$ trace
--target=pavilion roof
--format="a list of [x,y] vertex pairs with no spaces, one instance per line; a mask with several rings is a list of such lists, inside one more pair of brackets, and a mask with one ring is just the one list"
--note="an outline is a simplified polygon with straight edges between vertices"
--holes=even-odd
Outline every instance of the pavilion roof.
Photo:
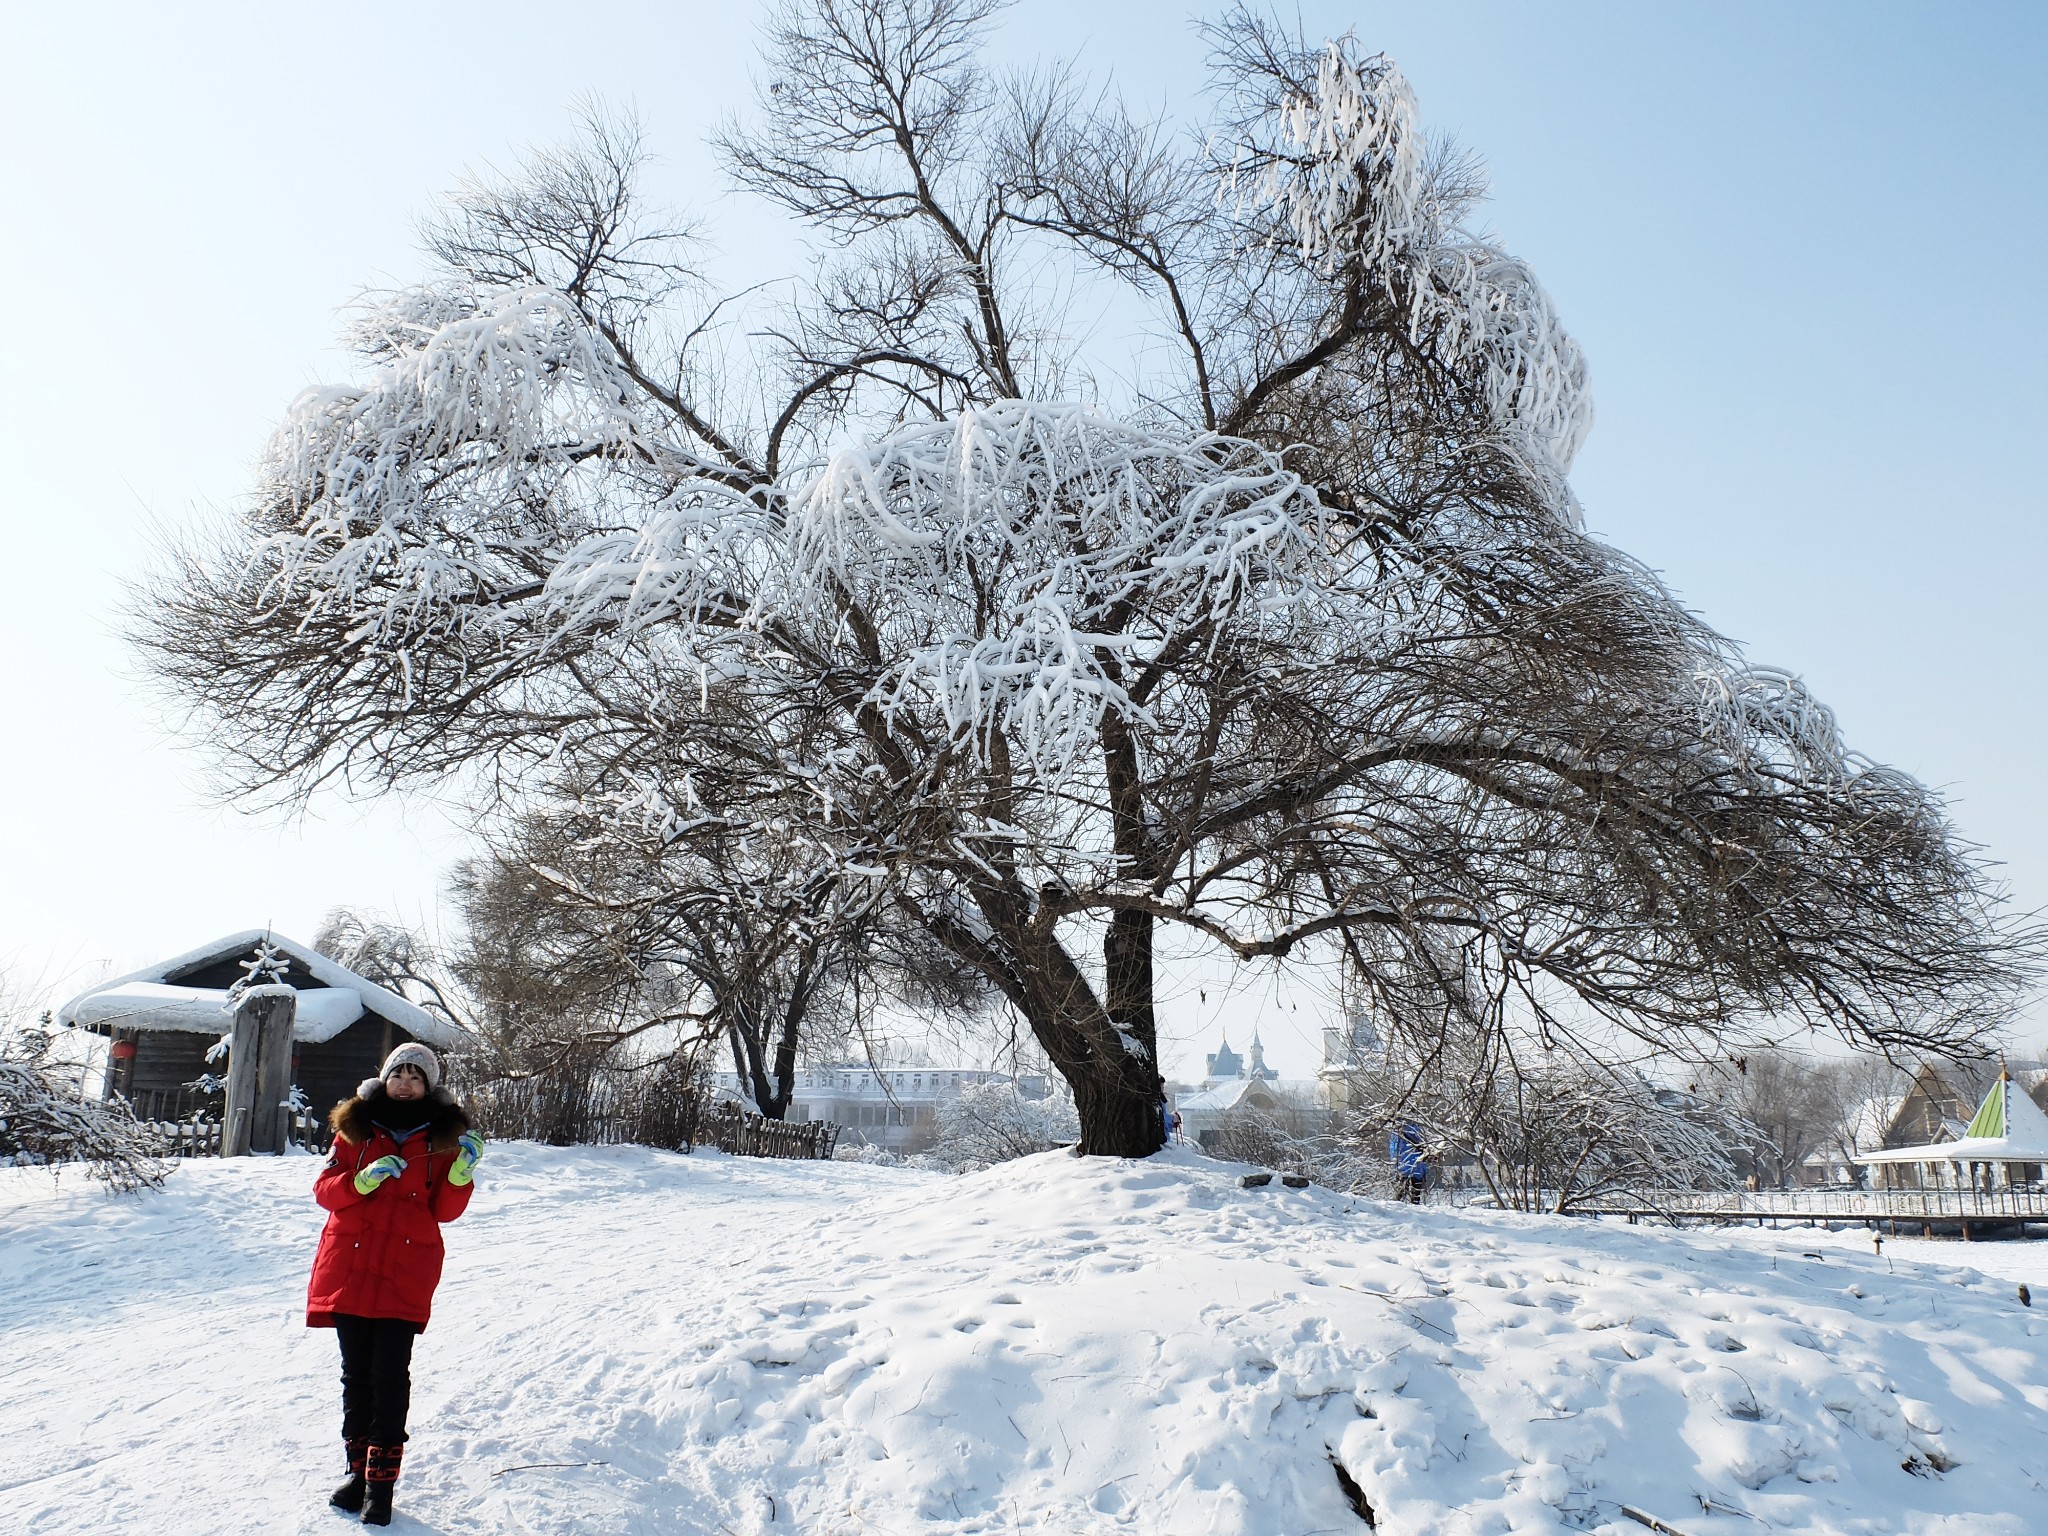
[[1859,1154],[1852,1160],[1861,1164],[1948,1162],[2048,1162],[2048,1118],[2023,1088],[2016,1089],[2009,1072],[2002,1071],[1985,1096],[1975,1116],[1956,1139],[1914,1147],[1895,1148]]

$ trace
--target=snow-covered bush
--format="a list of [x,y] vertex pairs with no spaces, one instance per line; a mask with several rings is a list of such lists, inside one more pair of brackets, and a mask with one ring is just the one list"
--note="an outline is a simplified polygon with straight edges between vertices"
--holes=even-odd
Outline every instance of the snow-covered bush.
[[1758,1132],[1723,1105],[1655,1085],[1632,1069],[1607,1065],[1557,1046],[1526,1064],[1468,1041],[1464,1049],[1446,1045],[1421,1062],[1403,1061],[1400,1053],[1355,1080],[1351,1134],[1362,1156],[1386,1155],[1389,1133],[1398,1132],[1432,1165],[1469,1161],[1494,1199],[1507,1208],[1562,1213],[1603,1195],[1734,1186],[1736,1156],[1756,1143]]
[[1392,1197],[1396,1184],[1387,1158],[1334,1127],[1331,1115],[1315,1106],[1299,1104],[1272,1111],[1239,1106],[1222,1115],[1210,1151],[1217,1157],[1302,1175],[1329,1189],[1378,1197]]
[[1012,1083],[992,1082],[968,1087],[938,1106],[936,1139],[926,1155],[938,1166],[957,1172],[975,1171],[995,1164],[1074,1143],[1079,1138],[1079,1123],[1071,1098],[1055,1090],[1040,1100],[1024,1096]]
[[157,1137],[135,1119],[127,1103],[117,1097],[103,1101],[85,1095],[78,1066],[58,1059],[54,1051],[56,1037],[43,1021],[12,1028],[0,1018],[0,1164],[56,1166],[75,1163],[120,1192],[161,1185],[170,1170]]
[[905,1161],[898,1153],[871,1143],[860,1142],[840,1145],[834,1150],[834,1160],[873,1166],[901,1166]]

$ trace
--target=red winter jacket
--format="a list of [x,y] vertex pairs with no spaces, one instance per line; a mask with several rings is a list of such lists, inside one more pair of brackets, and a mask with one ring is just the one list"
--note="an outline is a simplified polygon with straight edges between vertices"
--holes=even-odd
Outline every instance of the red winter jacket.
[[[331,1118],[337,1137],[315,1185],[315,1199],[329,1214],[313,1264],[308,1293],[307,1326],[333,1326],[336,1314],[409,1321],[425,1329],[445,1256],[439,1226],[460,1216],[469,1204],[473,1186],[449,1184],[446,1177],[458,1150],[457,1139],[470,1123],[460,1108],[436,1095],[400,1106],[380,1088],[367,1100],[357,1097],[337,1106]],[[406,1168],[365,1195],[358,1194],[353,1182],[359,1170],[392,1152],[406,1161]],[[422,1120],[427,1122],[400,1141],[387,1126]]]

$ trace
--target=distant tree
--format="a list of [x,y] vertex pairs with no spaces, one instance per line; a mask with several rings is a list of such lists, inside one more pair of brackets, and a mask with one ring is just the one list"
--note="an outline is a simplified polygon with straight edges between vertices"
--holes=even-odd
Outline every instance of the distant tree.
[[1824,1145],[1839,1114],[1838,1083],[1826,1066],[1811,1056],[1778,1049],[1754,1049],[1730,1065],[1719,1068],[1704,1088],[1709,1095],[1732,1109],[1760,1132],[1754,1146],[1746,1150],[1761,1184],[1784,1189],[1797,1181],[1798,1171],[1806,1156]]
[[1815,1152],[1832,1151],[1843,1158],[1866,1148],[1853,1145],[1859,1133],[1868,1135],[1866,1102],[1895,1092],[1900,1069],[1878,1056],[1825,1057],[1794,1050],[1762,1047],[1702,1074],[1694,1089],[1727,1106],[1742,1122],[1754,1126],[1759,1134],[1748,1155],[1760,1180],[1769,1187],[1788,1188],[1798,1182],[1801,1167]]
[[1039,1099],[1026,1098],[1011,1082],[993,1082],[964,1088],[957,1096],[942,1101],[937,1109],[935,1142],[927,1155],[940,1165],[958,1171],[971,1171],[1076,1142],[1081,1134],[1072,1099],[1059,1091]]
[[988,988],[924,933],[868,902],[847,903],[844,888],[788,828],[732,829],[711,818],[682,829],[619,822],[612,814],[558,794],[494,825],[489,858],[466,864],[455,885],[471,937],[464,969],[501,995],[508,982],[485,957],[498,954],[519,970],[541,966],[551,987],[573,986],[581,1006],[553,1011],[564,1021],[553,1033],[605,1051],[662,1038],[686,1054],[711,1043],[724,1046],[749,1100],[768,1118],[783,1119],[791,1105],[798,1062],[821,1039],[843,1043],[863,1035],[859,990],[882,991],[906,1008],[975,1013],[987,1004]]
[[668,978],[642,969],[612,935],[599,914],[563,897],[560,882],[574,877],[545,863],[537,870],[525,858],[502,846],[458,862],[449,876],[449,891],[457,920],[446,962],[473,1012],[474,1030],[501,1073],[583,1076],[604,1060],[630,1058],[643,1043],[650,1058],[665,1058],[682,1035],[698,1035]]
[[[141,604],[140,635],[160,675],[195,707],[233,785],[274,795],[441,780],[514,804],[565,775],[620,828],[799,847],[824,911],[891,914],[975,970],[1023,1017],[1076,1098],[1083,1152],[1141,1156],[1160,1145],[1154,946],[1167,928],[1247,962],[1339,947],[1377,1010],[1413,1033],[1438,1024],[1717,1057],[1799,1019],[1862,1044],[1962,1049],[2000,1021],[2039,951],[1928,790],[1845,750],[1832,717],[1791,674],[1748,665],[1639,564],[1587,534],[1566,476],[1591,417],[1584,362],[1532,272],[1482,232],[1475,164],[1426,137],[1400,71],[1345,40],[1314,47],[1239,9],[1212,26],[1211,116],[1185,134],[1055,70],[998,80],[977,61],[996,0],[793,0],[770,20],[760,110],[722,140],[737,180],[810,227],[824,254],[738,336],[695,268],[687,230],[641,211],[634,133],[607,121],[508,183],[468,186],[430,232],[427,280],[369,302],[351,329],[362,381],[302,394],[269,448],[250,509],[219,548],[188,547]],[[1059,304],[1085,289],[1149,315],[1155,333],[1127,356],[1098,356]]]
[[1212,1149],[1218,1156],[1275,1167],[1292,1166],[1303,1148],[1331,1129],[1331,1114],[1311,1097],[1277,1086],[1273,1088],[1274,1107],[1248,1108],[1241,1104],[1225,1112],[1220,1118]]
[[441,956],[423,935],[402,923],[344,906],[328,911],[313,938],[313,949],[370,981],[418,1003],[459,1027],[467,1024],[459,993],[451,986]]
[[1857,1153],[1878,1149],[1910,1086],[1910,1074],[1897,1062],[1866,1053],[1856,1053],[1829,1063],[1835,1087],[1823,1146],[1849,1169],[1851,1180],[1860,1185],[1868,1182],[1868,1172],[1851,1161]]
[[1558,1047],[1526,1063],[1499,1049],[1497,1038],[1481,1035],[1440,1042],[1421,1060],[1393,1052],[1353,1082],[1352,1134],[1366,1149],[1385,1149],[1389,1133],[1398,1129],[1433,1164],[1469,1160],[1492,1196],[1507,1209],[1564,1213],[1601,1196],[1628,1193],[1653,1199],[1660,1190],[1733,1187],[1737,1156],[1760,1139],[1755,1128],[1713,1099],[1657,1087],[1637,1073]]

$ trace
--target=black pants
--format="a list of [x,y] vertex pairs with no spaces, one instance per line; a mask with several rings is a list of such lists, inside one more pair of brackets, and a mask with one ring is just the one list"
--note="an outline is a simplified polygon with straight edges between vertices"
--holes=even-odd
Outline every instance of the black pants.
[[336,1314],[335,1323],[342,1359],[343,1437],[386,1447],[405,1443],[410,1391],[409,1362],[418,1325],[408,1321]]

